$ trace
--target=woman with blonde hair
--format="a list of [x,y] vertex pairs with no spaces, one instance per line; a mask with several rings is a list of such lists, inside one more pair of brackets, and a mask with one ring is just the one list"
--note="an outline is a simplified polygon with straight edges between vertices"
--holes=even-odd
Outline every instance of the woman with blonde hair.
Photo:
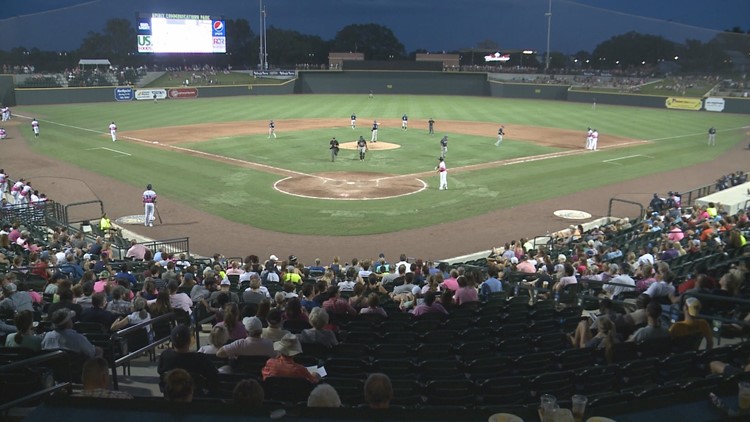
[[203,346],[197,351],[200,353],[214,355],[218,352],[217,351],[229,341],[229,334],[226,328],[217,324],[217,325],[213,327],[209,336],[209,344]]

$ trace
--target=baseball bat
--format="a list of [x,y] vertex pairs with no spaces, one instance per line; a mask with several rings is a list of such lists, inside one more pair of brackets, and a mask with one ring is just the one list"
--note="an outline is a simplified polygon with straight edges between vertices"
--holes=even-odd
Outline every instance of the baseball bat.
[[161,219],[160,214],[158,210],[158,208],[155,203],[154,206],[154,208],[160,225],[163,224],[162,217]]

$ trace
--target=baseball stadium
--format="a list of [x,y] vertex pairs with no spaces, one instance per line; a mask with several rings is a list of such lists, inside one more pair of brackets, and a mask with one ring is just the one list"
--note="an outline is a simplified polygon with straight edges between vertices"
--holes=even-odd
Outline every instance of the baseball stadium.
[[[0,266],[3,270],[0,336],[0,413],[14,420],[46,420],[63,411],[72,420],[97,418],[113,410],[130,419],[195,418],[325,420],[672,420],[698,414],[699,420],[728,420],[750,411],[748,326],[750,301],[747,158],[750,140],[750,100],[720,76],[623,75],[601,71],[591,75],[462,66],[460,54],[417,54],[414,60],[380,61],[332,50],[321,69],[301,66],[255,71],[214,71],[211,66],[144,70],[133,83],[47,86],[68,76],[0,74],[0,100],[3,105],[0,182],[3,192]],[[80,74],[99,75],[104,62],[80,60]],[[439,186],[443,156],[448,188]],[[214,33],[224,31],[224,21],[213,20]],[[35,347],[15,339],[39,338]],[[690,80],[688,89],[667,87]],[[358,151],[357,140],[366,140],[366,151]]]

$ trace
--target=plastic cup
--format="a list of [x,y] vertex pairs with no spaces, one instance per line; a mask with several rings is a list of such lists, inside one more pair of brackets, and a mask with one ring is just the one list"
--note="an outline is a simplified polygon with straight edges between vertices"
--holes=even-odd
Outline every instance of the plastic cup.
[[548,413],[551,413],[555,407],[558,407],[555,395],[545,394],[540,397],[540,405],[538,410],[540,418],[540,420],[545,421]]
[[739,389],[738,394],[738,398],[739,408],[742,413],[747,413],[750,409],[750,382],[739,382],[738,385]]
[[571,399],[571,410],[575,422],[582,422],[584,415],[587,403],[587,397],[583,395],[573,395]]

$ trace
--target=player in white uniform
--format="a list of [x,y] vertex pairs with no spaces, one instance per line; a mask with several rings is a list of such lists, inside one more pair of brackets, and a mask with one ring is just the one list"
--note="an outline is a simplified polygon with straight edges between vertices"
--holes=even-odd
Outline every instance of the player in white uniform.
[[597,129],[594,129],[591,135],[591,150],[595,151],[597,150],[598,142],[598,137],[599,135]]
[[152,189],[152,185],[148,184],[145,190],[142,195],[142,200],[144,205],[145,213],[144,218],[145,226],[149,227],[153,227],[155,205],[157,198],[157,194]]
[[350,122],[352,130],[356,129],[356,117],[355,113],[352,113],[351,116],[351,122]]
[[40,131],[40,129],[39,122],[34,118],[31,123],[32,129],[35,135],[35,137],[39,137]]
[[2,121],[9,121],[10,119],[10,108],[6,106],[2,108]]
[[11,190],[11,195],[13,199],[13,204],[18,204],[20,200],[20,192],[23,187],[25,182],[23,178],[21,178],[21,179],[17,181],[12,185]]
[[373,125],[371,131],[371,141],[369,142],[377,142],[378,136],[378,131],[379,125],[377,121],[375,120],[373,123]]
[[6,175],[4,169],[0,169],[0,197],[4,197],[4,193],[6,192],[8,187],[7,184],[7,173]]
[[448,190],[447,181],[447,170],[445,162],[443,157],[440,156],[438,165],[436,169],[439,174],[440,180],[439,190]]
[[402,117],[402,130],[407,130],[408,128],[408,118],[406,114],[405,113]]
[[31,183],[30,182],[26,182],[26,184],[20,189],[19,194],[19,199],[21,204],[28,204],[30,200],[30,198],[32,191]]
[[504,126],[501,125],[499,129],[498,130],[497,140],[495,144],[496,147],[501,145],[500,144],[502,143],[504,134]]
[[117,139],[117,134],[116,136],[117,128],[117,127],[114,121],[112,121],[112,122],[109,126],[110,133],[112,138],[112,140],[114,143]]
[[7,137],[7,133],[5,129],[1,127],[0,128],[0,139],[6,139]]
[[592,139],[592,134],[593,132],[591,128],[589,127],[587,131],[586,142],[585,147],[587,150],[591,149]]
[[272,119],[269,123],[268,128],[269,126],[269,131],[268,138],[270,139],[272,135],[275,140],[277,137],[275,131],[275,124],[273,120]]

